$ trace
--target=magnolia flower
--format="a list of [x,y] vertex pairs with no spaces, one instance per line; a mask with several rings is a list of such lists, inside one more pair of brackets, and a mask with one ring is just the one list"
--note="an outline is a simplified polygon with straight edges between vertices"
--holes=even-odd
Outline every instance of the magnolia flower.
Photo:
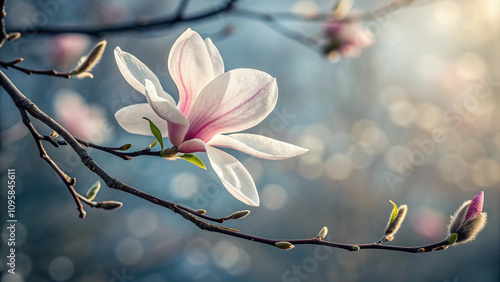
[[[252,69],[237,69],[225,72],[223,61],[218,50],[209,38],[203,40],[198,33],[188,28],[174,43],[168,58],[168,69],[179,91],[179,104],[175,103],[174,99],[164,91],[158,79],[144,64],[131,54],[122,51],[118,46],[115,50],[115,58],[119,69],[127,82],[146,97],[148,103],[135,104],[119,110],[115,116],[121,127],[130,133],[146,135],[153,135],[143,117],[150,119],[159,128],[163,135],[168,137],[173,146],[168,152],[181,153],[206,152],[212,167],[228,191],[236,198],[246,204],[254,206],[259,206],[259,198],[254,182],[249,173],[237,159],[216,147],[232,148],[259,158],[276,160],[288,158],[305,153],[306,149],[259,135],[241,133],[222,135],[226,133],[238,132],[253,127],[266,118],[276,105],[278,95],[276,80],[267,73]],[[171,159],[177,155],[170,155]]]
[[482,211],[484,199],[484,193],[485,192],[481,191],[471,200],[464,202],[455,213],[451,216],[450,223],[448,227],[450,235],[455,233],[458,235],[456,243],[465,243],[474,240],[477,235],[484,227],[486,223],[487,214]]

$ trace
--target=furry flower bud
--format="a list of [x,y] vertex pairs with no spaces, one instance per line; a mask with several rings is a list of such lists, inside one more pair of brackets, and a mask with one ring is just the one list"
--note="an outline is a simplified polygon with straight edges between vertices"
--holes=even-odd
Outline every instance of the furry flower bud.
[[407,213],[407,205],[402,205],[396,210],[395,215],[395,216],[390,218],[385,231],[385,237],[388,241],[392,241],[395,235],[398,231]]
[[471,200],[464,202],[450,218],[450,222],[448,226],[448,231],[450,235],[454,233],[458,235],[456,242],[457,244],[462,243],[466,243],[474,240],[477,235],[484,227],[486,223],[487,219],[487,214],[482,211],[484,200],[484,193],[485,192],[481,191]]
[[93,78],[93,76],[90,72],[96,64],[97,65],[102,57],[105,48],[107,43],[105,40],[103,40],[95,45],[94,47],[88,55],[81,58],[77,66],[74,70],[69,73],[81,78],[86,77]]

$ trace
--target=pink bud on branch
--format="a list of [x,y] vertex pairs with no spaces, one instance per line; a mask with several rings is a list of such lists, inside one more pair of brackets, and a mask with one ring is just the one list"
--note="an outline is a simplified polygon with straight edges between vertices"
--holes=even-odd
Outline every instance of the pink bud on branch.
[[477,235],[484,227],[486,223],[487,218],[487,214],[482,211],[484,200],[484,193],[485,192],[481,191],[471,200],[464,202],[458,209],[450,218],[450,223],[448,227],[448,231],[450,236],[455,232],[458,236],[456,243],[466,243],[474,240]]

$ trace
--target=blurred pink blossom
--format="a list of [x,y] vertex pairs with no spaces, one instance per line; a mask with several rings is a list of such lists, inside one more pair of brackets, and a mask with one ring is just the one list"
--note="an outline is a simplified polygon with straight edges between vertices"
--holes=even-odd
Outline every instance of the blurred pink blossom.
[[441,213],[433,209],[429,208],[421,208],[416,214],[412,221],[413,229],[420,235],[425,238],[429,240],[438,240],[444,235],[445,231],[444,227],[446,224],[446,217]]
[[59,67],[64,68],[72,67],[77,64],[78,60],[88,48],[90,41],[88,37],[83,35],[71,34],[66,34],[53,37],[49,44],[48,53],[51,63]]
[[368,47],[373,43],[373,33],[368,29],[363,27],[361,22],[346,18],[342,19],[331,19],[325,22],[324,27],[325,36],[327,40],[327,43],[325,47],[325,52],[330,56],[356,57],[360,53],[361,49]]
[[76,137],[95,143],[102,143],[108,140],[112,131],[105,116],[105,113],[102,108],[94,105],[88,105],[84,100],[82,96],[72,90],[66,89],[68,90],[61,90],[56,96],[54,104],[55,115],[55,119],[72,134]]
[[101,9],[97,10],[100,12],[100,20],[105,24],[114,24],[118,23],[123,22],[126,17],[130,14],[126,6],[123,3],[123,1],[107,1],[103,3]]

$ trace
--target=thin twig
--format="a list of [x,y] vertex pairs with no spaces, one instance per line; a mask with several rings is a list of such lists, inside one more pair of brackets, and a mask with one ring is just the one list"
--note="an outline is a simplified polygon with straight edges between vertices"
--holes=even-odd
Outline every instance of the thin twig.
[[304,45],[308,47],[316,46],[320,43],[316,40],[293,30],[279,23],[279,22],[272,14],[267,14],[246,10],[235,9],[233,12],[234,14],[252,19],[262,20],[266,24],[277,32]]
[[[122,152],[124,145],[119,147],[111,147],[101,146],[85,140],[75,137],[74,137],[76,141],[83,145],[83,146],[93,148],[116,156],[121,158],[125,160],[130,160],[134,157],[141,156],[161,156],[161,151],[154,151],[152,152],[150,147],[138,151],[128,152]],[[50,142],[54,147],[58,147],[62,145],[70,145],[66,141],[62,140],[57,140],[49,136],[42,136],[42,140]]]
[[6,13],[5,8],[6,0],[0,0],[0,48],[2,47],[4,43],[8,40],[8,35],[6,31],[5,25],[5,21]]
[[231,216],[227,216],[222,218],[216,218],[208,216],[207,216],[189,208],[182,206],[179,205],[178,207],[183,210],[200,218],[214,222],[221,223],[225,222],[227,220],[231,219]]
[[372,21],[383,17],[387,15],[391,14],[400,9],[410,5],[417,1],[418,0],[402,0],[398,1],[393,1],[388,5],[371,12],[369,12],[359,15],[350,17],[351,20]]
[[237,8],[232,11],[238,14],[260,15],[258,17],[270,17],[276,20],[285,21],[294,21],[309,22],[322,21],[326,19],[331,16],[331,12],[323,13],[319,13],[310,16],[306,15],[300,15],[299,13],[285,12],[260,12],[241,8]]
[[18,64],[24,60],[21,58],[13,61],[9,62],[0,61],[0,66],[6,69],[11,68],[18,70],[25,73],[29,75],[35,74],[53,76],[58,77],[69,78],[72,76],[68,73],[62,73],[52,69],[48,70],[38,70],[21,67],[16,64]]
[[50,142],[53,146],[57,148],[58,147],[61,145],[66,145],[66,143],[65,141],[57,140],[54,138],[50,136],[41,135],[41,140]]
[[131,160],[132,157],[143,156],[156,156],[160,157],[162,152],[158,151],[151,151],[151,147],[146,147],[146,148],[138,151],[128,152],[120,152],[118,151],[123,149],[123,146],[119,147],[107,147],[94,144],[88,141],[83,140],[78,138],[75,138],[79,143],[87,147],[95,148],[96,149],[112,154],[121,158],[125,160]]
[[62,180],[66,186],[73,197],[75,202],[77,206],[77,209],[81,218],[84,218],[86,214],[80,201],[78,195],[74,189],[74,187],[76,180],[70,177],[60,169],[54,161],[50,157],[47,153],[41,141],[42,137],[36,130],[32,124],[24,109],[19,108],[22,118],[23,122],[30,132],[34,139],[39,151],[40,157],[47,162]]
[[177,7],[176,17],[178,20],[182,19],[187,8],[189,4],[189,0],[182,0],[179,4],[178,9]]
[[83,196],[79,194],[77,194],[79,199],[84,203],[88,205],[89,207],[94,208],[103,208],[104,203],[102,202],[98,202],[90,200]]

